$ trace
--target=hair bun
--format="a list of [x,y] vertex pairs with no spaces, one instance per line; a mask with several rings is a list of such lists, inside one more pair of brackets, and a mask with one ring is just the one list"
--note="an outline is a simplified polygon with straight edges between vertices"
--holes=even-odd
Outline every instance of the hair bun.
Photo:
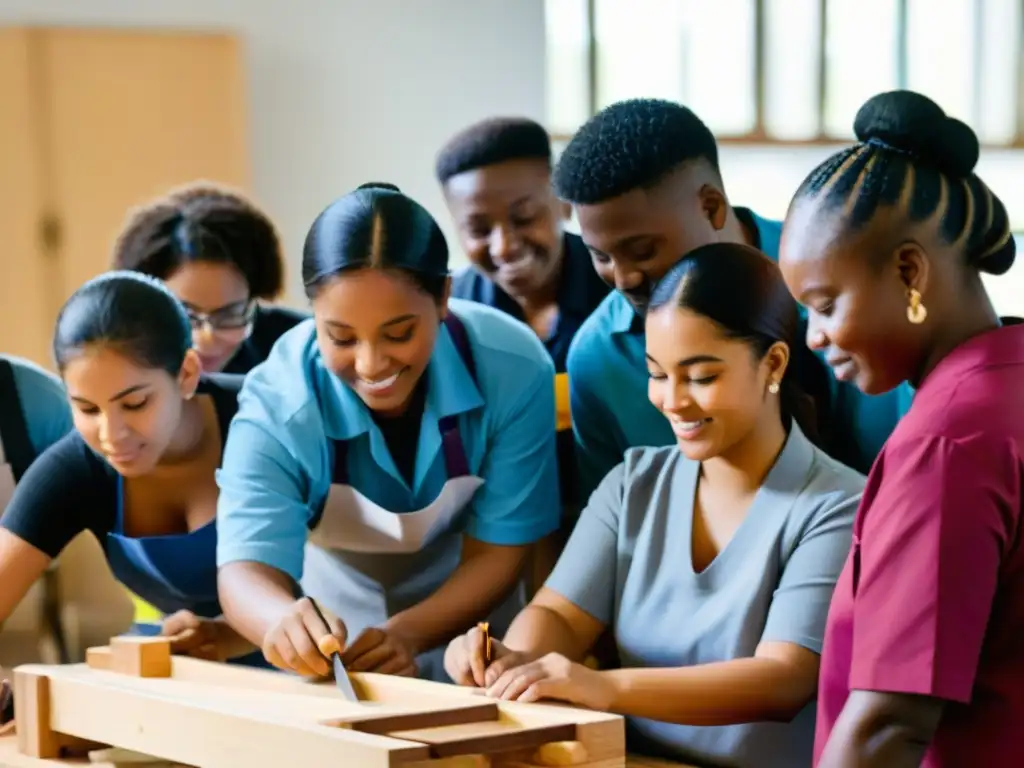
[[898,152],[902,152],[951,176],[959,178],[970,176],[979,160],[980,148],[978,138],[972,129],[961,121],[946,115],[939,105],[924,95],[909,90],[898,90],[877,94],[860,107],[854,122],[854,131],[859,141],[884,146]]
[[396,185],[386,182],[377,182],[369,182],[359,185],[356,190],[371,189],[387,190],[401,193],[400,188]]

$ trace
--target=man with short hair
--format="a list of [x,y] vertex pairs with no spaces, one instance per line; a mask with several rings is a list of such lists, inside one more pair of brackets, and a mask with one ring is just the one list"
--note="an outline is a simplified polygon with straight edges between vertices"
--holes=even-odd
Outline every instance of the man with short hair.
[[[573,205],[596,272],[617,290],[606,298],[577,333],[568,357],[571,408],[580,470],[581,493],[586,497],[632,446],[670,445],[676,440],[666,419],[647,399],[644,317],[652,286],[686,253],[710,242],[747,243],[777,260],[782,224],[730,203],[720,171],[716,138],[698,116],[680,104],[658,99],[634,99],[611,104],[583,125],[563,153],[552,176],[558,196]],[[853,387],[836,382],[823,362],[803,349],[793,351],[794,372],[805,392],[815,400],[824,433],[818,443],[839,460],[865,473],[910,401],[907,387],[876,397],[863,396]],[[840,415],[829,431],[833,413]]]
[[559,435],[559,465],[563,504],[574,509],[586,500],[578,497],[566,374],[566,361],[570,342],[584,321],[609,292],[609,287],[594,273],[589,254],[580,237],[563,230],[570,213],[569,205],[558,200],[551,187],[552,155],[550,137],[543,127],[531,119],[500,116],[475,123],[452,137],[436,156],[435,173],[456,226],[459,239],[471,265],[455,274],[451,295],[491,305],[530,325],[548,350],[555,364]]

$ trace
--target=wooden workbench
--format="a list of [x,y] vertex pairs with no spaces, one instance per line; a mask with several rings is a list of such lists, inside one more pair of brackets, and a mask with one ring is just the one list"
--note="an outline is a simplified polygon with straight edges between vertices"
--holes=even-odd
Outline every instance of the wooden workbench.
[[[489,700],[476,689],[374,674],[350,674],[358,701],[343,698],[332,683],[315,683],[268,672],[173,656],[165,638],[116,638],[109,647],[90,649],[86,665],[25,665],[14,670],[14,684],[19,710],[17,736],[0,736],[0,768],[37,768],[82,765],[110,768],[193,766],[201,768],[276,768],[289,760],[327,766],[343,755],[353,768],[480,768],[487,766],[519,768],[572,765],[578,768],[680,768],[679,764],[626,756],[622,717],[556,704],[527,704]],[[116,744],[120,756],[113,763],[65,756],[99,749]],[[147,753],[164,756],[165,762],[146,757]]]
[[[0,768],[68,768],[68,766],[90,766],[90,768],[122,768],[109,763],[90,763],[85,759],[44,760],[27,757],[18,753],[15,736],[0,736]],[[687,768],[679,764],[655,759],[636,756],[630,756],[627,760],[627,768]]]

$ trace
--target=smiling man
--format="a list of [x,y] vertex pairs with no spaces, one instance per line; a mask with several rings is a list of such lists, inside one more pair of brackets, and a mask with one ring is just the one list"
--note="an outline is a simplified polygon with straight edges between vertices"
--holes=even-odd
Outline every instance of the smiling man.
[[776,259],[782,224],[759,217],[748,209],[731,205],[719,170],[717,144],[710,130],[691,110],[670,101],[639,99],[615,103],[596,115],[579,130],[563,153],[553,174],[557,195],[574,206],[596,273],[615,290],[579,329],[568,356],[570,398],[583,498],[620,462],[627,447],[668,445],[675,441],[669,424],[648,400],[643,317],[652,287],[686,252],[713,242],[746,243]]
[[611,289],[594,273],[589,253],[579,236],[563,231],[570,212],[568,204],[557,200],[551,185],[552,153],[549,135],[541,125],[527,118],[501,117],[474,123],[450,139],[437,156],[435,171],[457,229],[460,243],[471,264],[453,277],[452,296],[490,305],[529,325],[544,343],[555,365],[558,418],[559,468],[563,503],[573,509],[585,500],[578,494],[566,372],[568,348],[578,329]]

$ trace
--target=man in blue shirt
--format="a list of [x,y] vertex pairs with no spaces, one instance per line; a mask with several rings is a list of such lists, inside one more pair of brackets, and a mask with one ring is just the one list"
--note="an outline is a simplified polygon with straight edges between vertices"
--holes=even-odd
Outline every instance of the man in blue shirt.
[[[638,98],[613,104],[592,118],[578,131],[560,158],[553,175],[556,194],[574,207],[597,274],[616,288],[582,326],[571,345],[568,360],[570,396],[582,494],[586,497],[620,460],[626,447],[670,445],[675,439],[666,419],[648,402],[644,328],[645,309],[652,287],[684,253],[707,243],[725,241],[750,244],[777,260],[781,224],[730,204],[719,169],[717,144],[711,132],[690,109],[669,101]],[[865,473],[911,399],[907,388],[871,398],[833,380],[823,362],[803,350],[794,350],[796,374],[818,405],[823,426],[832,426],[819,442],[837,459]]]
[[545,345],[554,363],[558,433],[559,469],[563,504],[575,509],[583,500],[578,497],[566,371],[569,344],[584,321],[609,293],[609,286],[593,271],[590,255],[579,236],[563,231],[570,212],[568,204],[558,200],[551,186],[552,151],[549,134],[536,122],[527,118],[499,117],[476,122],[452,137],[438,153],[434,169],[470,265],[453,275],[452,296],[490,305],[530,326]]

